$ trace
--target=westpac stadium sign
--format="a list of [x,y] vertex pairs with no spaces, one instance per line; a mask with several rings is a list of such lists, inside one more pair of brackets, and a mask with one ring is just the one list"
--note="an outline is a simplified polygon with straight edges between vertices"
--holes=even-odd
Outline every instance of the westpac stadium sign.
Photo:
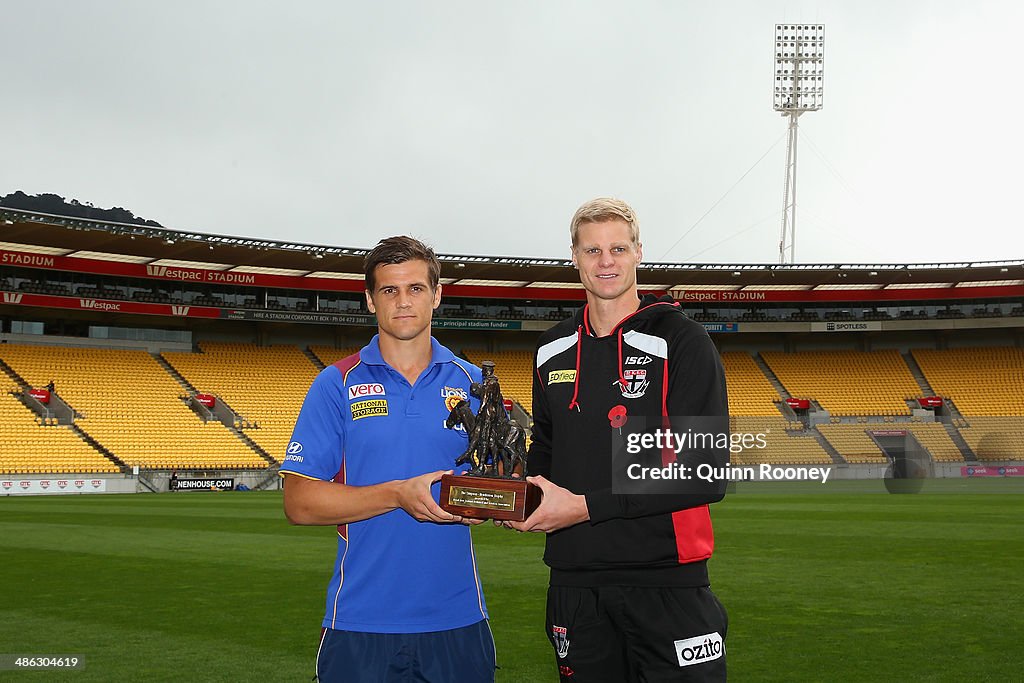
[[[361,293],[365,287],[362,278],[353,279],[240,272],[132,263],[4,250],[0,250],[0,265],[114,276],[243,286]],[[918,289],[840,290],[787,290],[673,289],[670,294],[683,305],[704,305],[713,303],[808,302],[830,302],[927,301],[931,300],[1024,297],[1024,285],[1008,284],[989,286],[931,287]],[[539,287],[510,288],[497,286],[452,284],[445,288],[449,295],[494,298],[583,301],[583,290]],[[662,293],[661,289],[641,286],[641,290]]]
[[150,277],[163,279],[224,284],[253,285],[257,283],[255,274],[217,271],[199,269],[179,268],[164,266],[145,265],[146,274]]

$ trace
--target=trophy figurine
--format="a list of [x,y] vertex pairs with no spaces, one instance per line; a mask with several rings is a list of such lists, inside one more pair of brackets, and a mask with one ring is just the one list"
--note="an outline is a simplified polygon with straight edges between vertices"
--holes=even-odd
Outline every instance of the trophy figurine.
[[454,461],[456,466],[469,463],[470,468],[464,476],[444,475],[441,481],[440,506],[447,511],[467,518],[524,521],[540,503],[541,492],[539,488],[525,481],[526,457],[525,432],[519,424],[509,419],[505,409],[498,379],[494,373],[495,363],[485,360],[481,364],[483,381],[471,384],[470,393],[481,400],[478,414],[474,415],[467,400],[459,400],[452,408],[445,424],[449,429],[461,425],[469,436],[467,449]]

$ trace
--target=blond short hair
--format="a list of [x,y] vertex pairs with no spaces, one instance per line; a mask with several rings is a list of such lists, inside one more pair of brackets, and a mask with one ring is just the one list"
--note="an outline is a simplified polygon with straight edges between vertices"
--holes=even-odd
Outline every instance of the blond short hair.
[[634,246],[639,246],[639,224],[633,209],[622,200],[606,197],[602,197],[588,201],[578,208],[572,219],[570,227],[571,244],[574,249],[577,245],[579,228],[582,224],[621,219],[629,225],[631,240]]

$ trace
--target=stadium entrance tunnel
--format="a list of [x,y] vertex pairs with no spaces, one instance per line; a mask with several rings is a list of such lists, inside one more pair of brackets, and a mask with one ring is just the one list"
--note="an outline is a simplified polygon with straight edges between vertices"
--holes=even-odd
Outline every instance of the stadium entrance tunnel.
[[892,430],[887,434],[870,434],[881,449],[889,461],[884,478],[885,488],[890,493],[917,493],[922,490],[925,480],[933,474],[933,467],[930,455],[916,440],[909,431],[898,433],[903,430]]

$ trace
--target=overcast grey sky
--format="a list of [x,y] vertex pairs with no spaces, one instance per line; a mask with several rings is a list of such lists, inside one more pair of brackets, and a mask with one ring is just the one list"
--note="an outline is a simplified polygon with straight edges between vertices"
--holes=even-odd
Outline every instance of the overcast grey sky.
[[105,207],[118,205],[177,229],[367,248],[389,234],[413,233],[443,252],[564,257],[568,252],[567,223],[577,205],[596,195],[622,196],[639,212],[646,261],[775,262],[781,221],[786,121],[772,110],[774,24],[821,22],[826,36],[825,109],[801,117],[796,259],[800,262],[925,262],[1024,258],[1021,92],[1023,4],[1015,2],[881,1],[587,2],[552,1],[208,2],[0,0],[6,27],[0,46],[4,97],[0,191],[52,192]]

